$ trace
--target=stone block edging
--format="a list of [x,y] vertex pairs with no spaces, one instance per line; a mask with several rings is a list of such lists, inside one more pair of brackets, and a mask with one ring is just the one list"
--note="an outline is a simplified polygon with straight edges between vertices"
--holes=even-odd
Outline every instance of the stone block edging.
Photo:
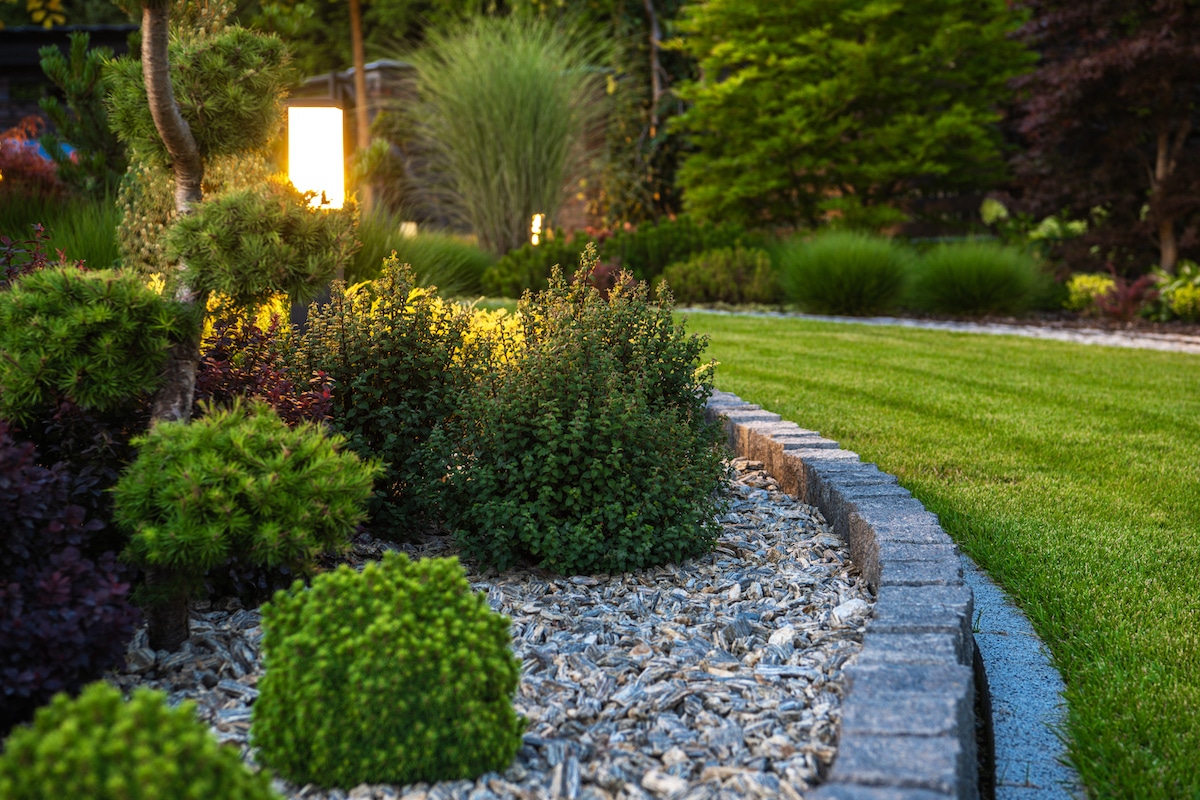
[[827,781],[806,796],[813,800],[979,800],[976,724],[972,589],[964,582],[959,550],[931,513],[892,477],[832,442],[728,393],[713,391],[706,412],[712,422],[722,419],[732,453],[762,463],[784,492],[820,509],[834,533],[843,538],[877,598],[858,660],[845,668],[846,688],[837,754]]

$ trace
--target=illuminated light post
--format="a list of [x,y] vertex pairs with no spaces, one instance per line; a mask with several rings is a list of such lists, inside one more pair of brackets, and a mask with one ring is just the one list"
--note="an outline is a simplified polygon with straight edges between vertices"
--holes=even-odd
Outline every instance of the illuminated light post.
[[530,229],[531,235],[531,243],[534,247],[539,245],[543,231],[543,227],[545,218],[544,214],[539,213],[532,216]]
[[293,185],[301,192],[311,191],[317,194],[310,203],[311,207],[341,209],[345,201],[345,161],[343,137],[343,109],[332,105],[297,105],[288,106],[288,175]]

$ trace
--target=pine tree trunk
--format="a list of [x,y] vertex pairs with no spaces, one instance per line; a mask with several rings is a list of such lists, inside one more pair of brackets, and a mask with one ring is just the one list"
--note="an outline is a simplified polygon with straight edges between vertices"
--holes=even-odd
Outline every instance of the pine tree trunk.
[[[175,205],[178,216],[187,215],[202,199],[203,166],[195,140],[175,101],[170,81],[168,48],[169,36],[169,5],[162,0],[142,2],[142,64],[150,111],[156,127],[170,157],[175,177]],[[171,348],[165,370],[165,381],[155,398],[152,409],[152,422],[187,420],[190,416],[194,395],[200,341],[198,333]],[[175,300],[192,308],[204,301],[183,280],[179,280]]]
[[152,649],[175,652],[190,636],[186,587],[171,570],[152,568],[147,571],[146,584],[150,599],[146,610],[147,616],[149,645]]

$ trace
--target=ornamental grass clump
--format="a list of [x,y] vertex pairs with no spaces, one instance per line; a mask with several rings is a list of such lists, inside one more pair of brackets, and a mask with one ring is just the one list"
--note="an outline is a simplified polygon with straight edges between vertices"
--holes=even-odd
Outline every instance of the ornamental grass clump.
[[521,665],[510,649],[509,619],[489,608],[485,595],[473,592],[456,559],[433,558],[412,562],[405,555],[387,551],[381,562],[368,564],[360,574],[345,565],[315,578],[309,590],[297,581],[289,591],[281,591],[262,610],[264,673],[253,709],[251,733],[258,760],[295,784],[350,787],[365,783],[410,784],[418,781],[471,780],[484,773],[507,769],[519,747],[525,723],[512,708]]
[[237,749],[220,745],[204,723],[199,721],[191,700],[171,709],[165,693],[139,687],[128,702],[122,700],[119,690],[99,681],[88,686],[76,700],[62,693],[38,712],[32,725],[16,728],[5,742],[0,759],[0,796],[9,800],[39,800],[61,797],[95,800],[126,800],[130,798],[174,798],[180,800],[278,800],[267,773],[254,773],[242,763]]
[[239,402],[190,423],[158,423],[148,434],[134,441],[140,452],[114,489],[114,520],[132,534],[125,556],[147,570],[151,645],[157,649],[174,649],[187,635],[186,599],[209,570],[234,558],[249,566],[286,566],[296,574],[307,574],[318,553],[345,549],[352,530],[365,518],[364,506],[380,466],[340,450],[345,440],[308,423],[289,428],[267,404],[258,401],[245,405]]
[[809,241],[791,240],[777,248],[775,261],[779,269],[780,282],[788,299],[806,311],[825,314],[867,315],[885,312],[897,306],[903,295],[912,259],[911,253],[904,247],[885,238],[847,231],[833,231],[819,234]]
[[[500,568],[527,561],[562,573],[619,572],[683,559],[709,550],[717,535],[718,490],[724,478],[719,428],[705,422],[704,405],[712,387],[710,366],[698,363],[706,343],[675,322],[669,294],[651,303],[646,285],[623,273],[606,300],[587,280],[597,261],[594,246],[589,246],[581,269],[570,284],[555,270],[548,290],[520,301],[524,345],[518,350],[506,347],[507,363],[494,365],[461,399],[458,414],[439,433],[455,443],[446,475],[447,515],[465,554]],[[486,362],[496,357],[486,351],[479,357]]]
[[1038,286],[1040,275],[1036,259],[1025,251],[991,242],[967,241],[937,246],[924,255],[919,262],[911,289],[910,303],[919,310],[956,315],[977,315],[991,313],[1016,313],[1028,307]]
[[72,266],[42,269],[19,278],[6,292],[0,292],[0,414],[17,422],[27,422],[62,398],[86,409],[115,410],[161,383],[161,373],[170,345],[186,336],[193,324],[182,316],[179,306],[160,297],[131,273],[106,270],[84,271]]

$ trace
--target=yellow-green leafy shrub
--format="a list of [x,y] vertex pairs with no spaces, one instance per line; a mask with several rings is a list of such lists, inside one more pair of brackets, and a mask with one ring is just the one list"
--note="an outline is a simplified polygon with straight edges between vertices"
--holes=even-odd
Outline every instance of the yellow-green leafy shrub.
[[264,673],[253,712],[251,735],[260,761],[294,783],[349,787],[364,783],[397,783],[466,779],[507,768],[518,749],[525,724],[512,705],[521,665],[510,649],[509,619],[491,610],[484,595],[473,593],[456,559],[425,559],[413,563],[404,555],[388,551],[381,562],[368,564],[360,574],[345,565],[315,578],[309,590],[298,581],[290,591],[281,591],[262,610]]
[[1186,285],[1178,288],[1170,294],[1170,308],[1172,313],[1181,319],[1193,322],[1200,321],[1200,286],[1192,285]]
[[66,399],[86,409],[112,410],[157,387],[170,345],[184,337],[191,324],[180,315],[178,306],[161,298],[132,273],[104,270],[89,272],[67,266],[33,272],[16,281],[8,291],[0,292],[0,415],[23,422],[60,399]]
[[1098,313],[1097,301],[1108,294],[1115,287],[1115,282],[1112,277],[1100,274],[1075,274],[1067,282],[1068,297],[1064,304],[1066,309],[1088,314]]
[[733,304],[748,303],[774,303],[782,300],[782,292],[768,254],[760,249],[736,247],[705,251],[694,256],[686,261],[678,262],[667,267],[663,275],[676,301],[683,304],[720,302]]
[[170,798],[174,800],[277,800],[267,774],[251,772],[241,761],[238,750],[220,745],[205,725],[197,719],[194,703],[188,701],[170,709],[164,693],[140,687],[126,703],[118,690],[100,681],[89,685],[76,700],[63,693],[37,712],[33,725],[17,727],[5,742],[0,759],[0,796],[8,800],[46,800],[50,798],[74,798],[92,800],[129,800],[133,798]]

